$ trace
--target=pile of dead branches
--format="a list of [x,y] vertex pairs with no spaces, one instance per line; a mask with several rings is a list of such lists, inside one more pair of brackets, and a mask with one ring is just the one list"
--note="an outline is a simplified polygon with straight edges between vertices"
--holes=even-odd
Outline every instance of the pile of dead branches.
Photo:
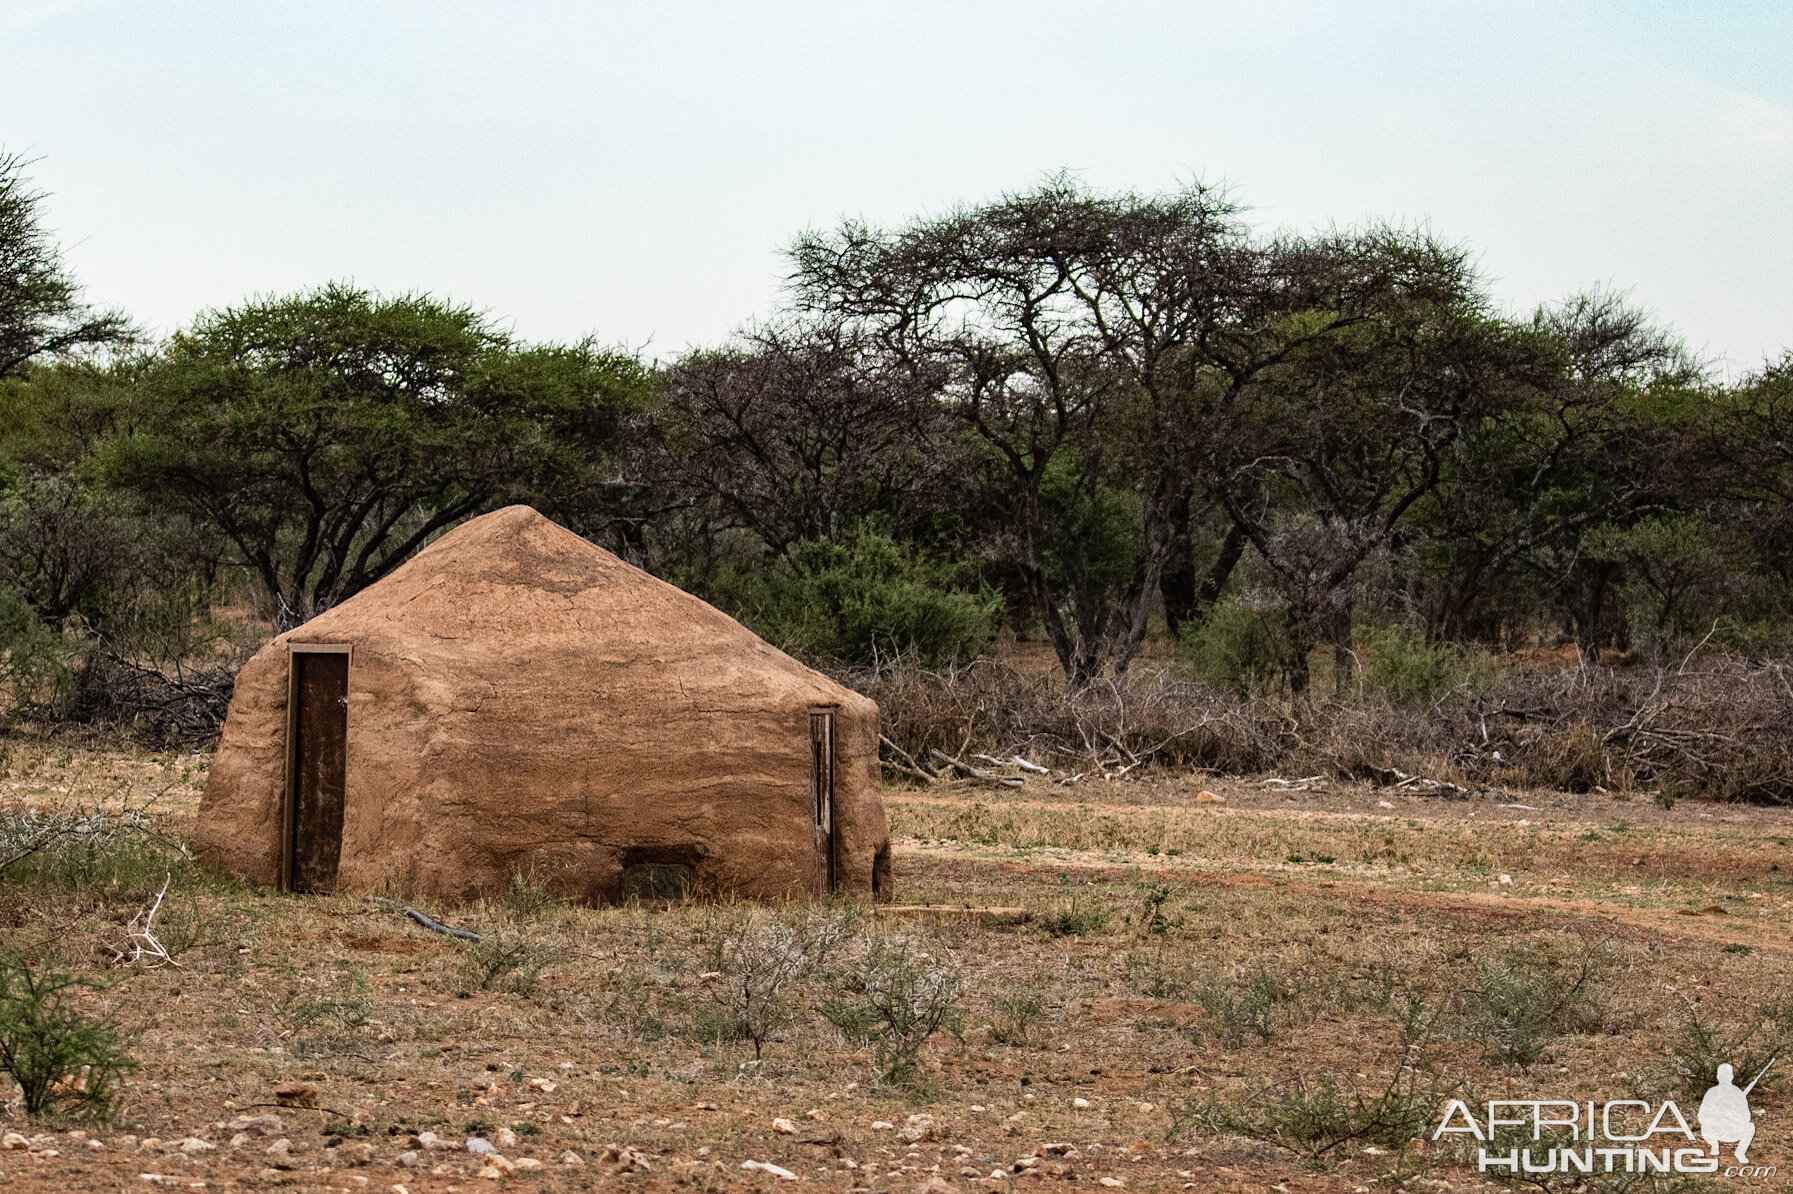
[[174,675],[106,651],[94,652],[83,664],[66,722],[123,730],[146,745],[161,747],[194,747],[214,742],[223,726],[240,660],[184,670]]
[[1237,702],[1164,672],[1139,672],[1069,692],[1052,676],[1027,673],[990,659],[936,673],[908,667],[851,675],[846,680],[879,703],[883,714],[884,759],[892,771],[926,781],[1019,779],[1033,767],[1080,778],[1084,775],[1122,776],[1149,765],[1200,767],[1232,772],[1261,771],[1283,752],[1281,740],[1292,726],[1267,705]]
[[1764,803],[1793,803],[1793,688],[1788,661],[1753,662],[1737,657],[1715,656],[1697,668],[1653,669],[1653,674],[1635,678],[1620,715],[1612,717],[1600,729],[1599,750],[1618,769],[1655,786],[1672,785],[1693,796]]
[[1793,799],[1793,664],[1714,654],[1675,666],[1511,668],[1424,702],[1399,702],[1374,689],[1298,701],[1227,694],[1164,670],[1145,669],[1070,692],[1052,674],[1027,673],[991,659],[937,673],[904,666],[841,677],[881,705],[884,766],[891,773],[924,783],[1017,784],[1036,774],[1064,783],[1097,776],[1113,778],[1151,767],[1351,779],[1446,796],[1491,786],[1640,792],[1775,804]]

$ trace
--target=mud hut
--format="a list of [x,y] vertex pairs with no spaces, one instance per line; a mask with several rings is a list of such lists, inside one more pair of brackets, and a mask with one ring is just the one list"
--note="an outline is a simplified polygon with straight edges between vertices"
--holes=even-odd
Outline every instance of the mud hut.
[[876,705],[779,652],[720,611],[632,566],[522,505],[466,522],[371,588],[266,645],[241,671],[202,802],[193,844],[202,859],[260,883],[309,892],[351,891],[461,898],[502,888],[519,871],[544,877],[556,892],[593,902],[693,888],[775,899],[844,890],[888,895],[888,837],[878,783]]

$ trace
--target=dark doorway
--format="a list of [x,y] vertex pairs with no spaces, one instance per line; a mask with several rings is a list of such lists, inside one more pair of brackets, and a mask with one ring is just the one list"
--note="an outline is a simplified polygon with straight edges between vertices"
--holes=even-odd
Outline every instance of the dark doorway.
[[822,861],[824,890],[833,891],[836,886],[835,866],[834,801],[834,753],[833,712],[828,710],[812,710],[810,714],[810,733],[812,753],[812,782],[814,805],[816,851]]
[[306,645],[293,646],[289,697],[288,778],[284,820],[283,887],[291,891],[325,893],[334,891],[340,855],[345,795],[349,652],[348,647]]
[[703,861],[703,851],[695,846],[664,846],[625,849],[622,855],[621,898],[624,902],[635,900],[646,902],[674,901],[686,898],[694,893]]

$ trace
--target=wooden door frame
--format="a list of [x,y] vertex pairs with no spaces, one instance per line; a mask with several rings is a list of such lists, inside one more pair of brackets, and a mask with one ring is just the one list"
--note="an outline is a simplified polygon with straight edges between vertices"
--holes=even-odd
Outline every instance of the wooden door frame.
[[[821,705],[809,707],[809,740],[812,765],[812,784],[813,814],[816,828],[825,833],[823,880],[825,893],[835,891],[837,883],[837,845],[835,796],[836,764],[836,723],[840,710],[839,705]],[[823,751],[817,752],[816,721],[817,717],[825,717],[826,737]],[[825,754],[826,774],[817,754]]]
[[292,891],[296,843],[298,736],[298,655],[347,655],[347,669],[353,673],[353,650],[350,644],[288,643],[289,660],[286,729],[285,773],[280,802],[280,836],[278,854],[278,886],[281,891]]

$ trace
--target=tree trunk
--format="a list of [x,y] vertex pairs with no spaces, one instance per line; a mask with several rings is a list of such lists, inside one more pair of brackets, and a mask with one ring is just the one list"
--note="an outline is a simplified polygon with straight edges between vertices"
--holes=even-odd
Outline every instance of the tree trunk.
[[1160,583],[1167,624],[1173,638],[1179,636],[1184,626],[1199,626],[1219,597],[1243,556],[1248,540],[1244,532],[1235,524],[1230,523],[1217,555],[1204,574],[1197,571],[1194,559],[1194,546],[1186,540],[1164,571]]
[[1197,592],[1197,604],[1193,615],[1196,620],[1205,620],[1208,612],[1219,599],[1233,572],[1241,560],[1249,541],[1244,532],[1235,524],[1229,524],[1218,556],[1205,575]]
[[1333,594],[1328,612],[1334,659],[1334,696],[1345,697],[1357,673],[1357,658],[1353,648],[1353,625],[1354,600],[1348,587]]
[[[1188,497],[1181,496],[1164,500],[1148,509],[1146,532],[1147,551],[1144,565],[1128,588],[1118,622],[1125,637],[1111,650],[1116,675],[1124,675],[1140,649],[1147,630],[1151,605],[1161,592],[1165,570],[1181,548],[1186,556]],[[1167,515],[1163,511],[1179,512]]]
[[1612,574],[1614,569],[1609,566],[1593,566],[1580,584],[1572,586],[1567,604],[1570,623],[1584,662],[1598,663],[1601,657],[1603,632],[1608,615],[1608,600],[1612,592]]
[[1179,634],[1183,625],[1192,620],[1197,602],[1198,578],[1194,555],[1194,545],[1189,534],[1189,505],[1186,501],[1177,512],[1172,524],[1178,546],[1165,565],[1159,581],[1160,592],[1168,628],[1173,638]]
[[1310,682],[1309,645],[1309,619],[1304,612],[1290,606],[1285,615],[1291,651],[1286,664],[1288,681],[1291,695],[1297,699],[1304,698]]

